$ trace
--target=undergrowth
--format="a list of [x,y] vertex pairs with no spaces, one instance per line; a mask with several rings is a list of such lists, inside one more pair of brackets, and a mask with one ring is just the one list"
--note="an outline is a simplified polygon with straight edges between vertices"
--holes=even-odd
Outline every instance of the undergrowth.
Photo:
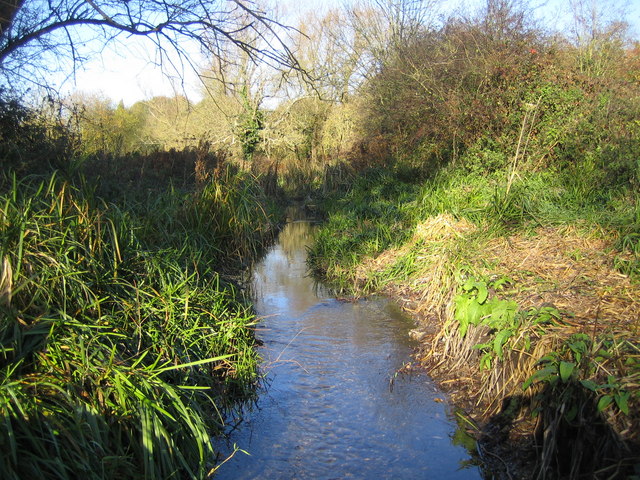
[[[337,288],[355,294],[381,290],[413,299],[409,307],[420,314],[426,330],[437,329],[422,357],[434,373],[452,381],[461,376],[475,377],[474,386],[460,395],[475,404],[485,419],[513,415],[508,423],[528,421],[534,425],[530,433],[530,445],[538,454],[538,477],[594,475],[600,477],[632,470],[639,417],[637,310],[637,249],[638,199],[633,186],[619,182],[602,183],[598,168],[585,161],[587,165],[527,172],[507,187],[508,171],[479,174],[456,168],[442,170],[426,181],[409,183],[395,179],[390,172],[362,177],[346,197],[328,202],[328,218],[310,252],[310,265],[329,279]],[[581,442],[583,454],[565,456],[571,442]],[[517,414],[501,410],[513,400],[518,405]],[[585,239],[560,245],[554,237]],[[566,281],[553,272],[564,270],[575,277]],[[534,245],[549,247],[537,256]]]
[[6,172],[0,197],[0,409],[2,413],[0,477],[5,478],[204,478],[214,467],[214,453],[210,438],[223,427],[227,413],[252,395],[257,376],[253,334],[254,316],[237,289],[219,273],[254,256],[274,226],[262,193],[250,175],[225,170],[198,191],[132,189],[106,198],[98,194],[98,184],[83,179],[70,181],[57,174],[19,177]]

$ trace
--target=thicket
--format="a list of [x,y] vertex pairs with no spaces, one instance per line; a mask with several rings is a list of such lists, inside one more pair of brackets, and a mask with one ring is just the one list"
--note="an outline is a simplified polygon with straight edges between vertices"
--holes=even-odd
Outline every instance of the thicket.
[[210,438],[223,429],[228,414],[253,395],[257,377],[253,330],[255,320],[249,305],[229,275],[251,260],[274,232],[275,218],[261,187],[250,173],[241,172],[208,152],[168,152],[151,156],[99,156],[83,162],[72,154],[77,147],[72,135],[40,122],[38,115],[14,102],[3,102],[1,111],[0,242],[0,408],[2,414],[0,470],[2,478],[205,478],[215,469],[216,455]]

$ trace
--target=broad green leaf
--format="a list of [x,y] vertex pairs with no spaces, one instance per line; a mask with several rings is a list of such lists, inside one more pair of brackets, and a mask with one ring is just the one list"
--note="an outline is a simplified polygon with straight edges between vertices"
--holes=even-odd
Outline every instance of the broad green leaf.
[[553,352],[542,357],[538,360],[537,364],[540,364],[552,362],[556,361],[557,356],[558,355]]
[[459,323],[459,332],[462,338],[464,338],[466,335],[468,328],[468,322],[465,317],[465,319],[464,320],[460,320]]
[[582,385],[584,387],[593,392],[595,392],[597,388],[597,384],[591,380],[580,380],[580,382]]
[[575,364],[571,362],[561,361],[559,367],[559,371],[561,380],[566,383],[570,378],[574,370],[575,366]]
[[469,316],[468,307],[471,300],[466,297],[461,295],[457,295],[454,300],[455,304],[455,311],[454,318],[458,321],[459,325],[459,332],[462,338],[464,338],[466,334],[468,328],[469,320]]
[[478,324],[482,318],[482,314],[483,310],[481,305],[479,305],[476,301],[472,301],[468,307],[468,319],[470,323],[474,325],[479,325]]
[[477,298],[477,303],[482,304],[487,300],[488,296],[488,291],[486,283],[482,282],[477,282],[475,285],[478,291]]
[[598,412],[602,412],[604,410],[610,405],[614,398],[610,395],[605,395],[598,400],[597,408]]
[[474,278],[473,277],[469,277],[465,282],[462,287],[463,289],[464,290],[468,292],[472,290],[475,286],[476,283]]
[[493,281],[493,286],[496,290],[501,289],[505,285],[512,283],[510,279],[506,277],[503,276]]
[[526,380],[523,384],[523,389],[526,390],[532,383],[543,381],[547,381],[551,383],[552,377],[554,377],[557,370],[555,365],[550,365],[546,367],[537,371]]
[[473,346],[472,349],[477,350],[485,350],[491,347],[491,343],[481,343]]
[[481,370],[490,370],[491,368],[492,358],[492,354],[488,352],[481,358],[480,365]]
[[585,353],[587,349],[586,343],[581,340],[570,343],[569,345],[572,351],[576,352]]
[[630,394],[629,392],[621,392],[621,393],[614,396],[616,404],[620,410],[622,412],[626,415],[629,415],[629,410],[628,401]]
[[459,295],[454,298],[455,308],[455,312],[454,316],[456,320],[460,321],[463,319],[468,322],[468,307],[471,300],[465,296]]
[[567,422],[571,422],[576,418],[578,411],[578,407],[576,404],[572,404],[569,409],[565,412],[564,416]]
[[494,343],[494,351],[498,357],[498,358],[503,359],[503,346],[512,334],[511,330],[503,330],[498,332],[495,338]]

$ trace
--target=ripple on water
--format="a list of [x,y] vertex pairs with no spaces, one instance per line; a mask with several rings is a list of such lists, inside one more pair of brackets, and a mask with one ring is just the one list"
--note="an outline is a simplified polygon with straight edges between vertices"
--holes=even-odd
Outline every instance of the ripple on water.
[[479,479],[481,475],[476,467],[461,468],[461,464],[469,459],[468,452],[450,442],[455,426],[448,417],[445,406],[433,400],[439,394],[427,377],[422,375],[394,375],[409,360],[412,346],[407,333],[412,326],[396,307],[382,299],[343,302],[331,297],[307,275],[305,263],[306,245],[310,240],[313,228],[309,223],[297,222],[287,226],[280,236],[280,240],[255,268],[253,276],[256,310],[264,319],[257,334],[264,343],[261,352],[268,386],[241,426],[231,434],[229,441],[248,452],[249,456],[239,453],[221,467],[215,478],[308,479],[380,478],[423,479]]

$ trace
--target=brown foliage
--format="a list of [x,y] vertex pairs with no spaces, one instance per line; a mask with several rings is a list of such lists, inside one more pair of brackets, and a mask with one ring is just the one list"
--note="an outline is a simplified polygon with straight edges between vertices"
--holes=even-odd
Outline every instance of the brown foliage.
[[[450,162],[463,162],[463,166],[484,171],[506,167],[519,142],[518,133],[531,104],[540,106],[526,132],[528,168],[543,168],[553,162],[561,164],[580,159],[600,145],[612,145],[611,150],[632,152],[631,142],[638,134],[634,120],[638,111],[638,47],[626,48],[618,30],[604,31],[596,46],[577,46],[558,36],[551,36],[527,20],[529,11],[518,1],[488,1],[486,11],[474,18],[453,17],[437,29],[425,30],[399,47],[380,68],[379,73],[366,85],[361,103],[365,118],[363,143],[378,143],[379,136],[385,137],[391,151],[400,152],[429,170]],[[620,153],[605,153],[604,161],[613,165],[612,177],[628,175],[632,168]],[[478,160],[464,153],[471,149],[495,152],[500,165],[486,165],[481,154]],[[364,155],[373,147],[361,147]]]

